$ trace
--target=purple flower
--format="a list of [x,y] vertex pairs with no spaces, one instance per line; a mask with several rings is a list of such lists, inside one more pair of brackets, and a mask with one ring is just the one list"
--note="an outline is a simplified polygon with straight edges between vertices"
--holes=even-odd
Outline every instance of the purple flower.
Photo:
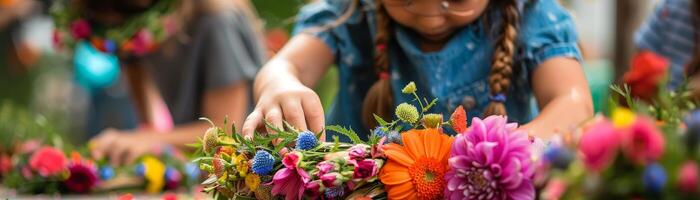
[[361,160],[365,158],[366,154],[366,146],[362,145],[353,145],[349,150],[348,154],[351,160]]
[[71,24],[70,30],[72,35],[75,39],[86,39],[90,36],[91,32],[91,28],[87,20],[83,19],[80,19],[75,21]]
[[90,191],[95,187],[98,182],[98,177],[97,170],[94,168],[81,163],[74,163],[68,166],[70,174],[67,180],[63,182],[64,187],[68,189],[69,191],[77,193],[86,193]]
[[166,170],[165,177],[166,183],[165,185],[166,189],[170,190],[174,190],[178,188],[182,180],[182,174],[174,168],[170,167],[169,166]]
[[473,119],[471,128],[463,134],[457,135],[452,146],[449,162],[450,169],[445,176],[447,183],[445,194],[445,199],[477,199],[481,198],[490,199],[535,199],[535,191],[531,180],[534,173],[534,166],[531,161],[530,142],[526,133],[516,130],[518,125],[514,123],[509,124],[504,116],[492,116],[482,120],[477,118]]
[[303,195],[305,189],[305,185],[310,181],[310,177],[307,172],[302,169],[299,165],[302,159],[302,155],[297,152],[293,152],[288,154],[283,158],[282,162],[285,167],[281,169],[276,172],[273,178],[273,182],[272,195],[282,195],[286,196],[285,200],[301,199]]
[[319,170],[316,176],[320,177],[334,170],[335,166],[334,164],[326,161],[322,161],[317,164],[316,168]]

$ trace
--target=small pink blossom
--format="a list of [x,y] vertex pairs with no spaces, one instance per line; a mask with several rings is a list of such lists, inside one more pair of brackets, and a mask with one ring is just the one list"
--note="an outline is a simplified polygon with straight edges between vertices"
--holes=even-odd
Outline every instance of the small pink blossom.
[[595,171],[600,171],[607,167],[613,159],[616,154],[620,144],[620,137],[618,133],[611,122],[607,120],[601,120],[590,127],[581,137],[579,145],[579,150],[585,166],[589,169]]

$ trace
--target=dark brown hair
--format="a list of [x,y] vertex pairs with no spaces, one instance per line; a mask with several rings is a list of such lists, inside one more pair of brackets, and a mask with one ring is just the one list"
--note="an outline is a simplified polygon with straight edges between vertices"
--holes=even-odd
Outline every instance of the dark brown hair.
[[[491,93],[491,101],[484,111],[484,116],[497,115],[507,115],[504,103],[506,94],[510,88],[511,82],[513,59],[515,53],[516,45],[515,45],[518,32],[519,14],[515,0],[491,0],[488,11],[499,9],[500,16],[497,17],[502,19],[494,47],[492,66],[488,80]],[[376,18],[377,32],[374,39],[375,49],[375,58],[374,67],[380,77],[369,90],[363,104],[362,118],[365,124],[368,128],[372,128],[377,125],[372,114],[376,114],[385,119],[391,118],[393,103],[392,90],[389,77],[389,48],[387,48],[391,39],[391,25],[393,21],[388,14],[381,0],[377,0],[376,13]],[[496,21],[494,20],[489,20],[487,16],[485,21]]]

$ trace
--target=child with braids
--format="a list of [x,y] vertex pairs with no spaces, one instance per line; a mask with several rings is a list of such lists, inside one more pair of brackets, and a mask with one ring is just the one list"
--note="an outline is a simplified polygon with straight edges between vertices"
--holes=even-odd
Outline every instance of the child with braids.
[[[558,130],[567,129],[592,116],[591,96],[580,64],[580,52],[577,46],[577,36],[571,16],[554,0],[319,0],[303,8],[298,16],[297,33],[283,49],[261,69],[254,84],[254,96],[258,104],[243,124],[243,134],[250,137],[265,119],[280,127],[284,119],[296,127],[316,132],[321,131],[326,122],[319,98],[310,88],[316,85],[322,74],[333,64],[339,68],[340,86],[337,98],[327,117],[328,123],[354,127],[364,138],[375,125],[371,123],[373,112],[385,119],[391,119],[394,106],[402,102],[410,102],[412,98],[401,94],[402,87],[412,80],[416,83],[420,95],[438,99],[438,103],[431,111],[448,116],[450,111],[461,105],[467,108],[469,117],[481,117],[491,115],[507,115],[509,120],[525,124],[522,128],[540,137],[548,137]],[[535,116],[530,106],[533,93],[540,108],[539,115]]]

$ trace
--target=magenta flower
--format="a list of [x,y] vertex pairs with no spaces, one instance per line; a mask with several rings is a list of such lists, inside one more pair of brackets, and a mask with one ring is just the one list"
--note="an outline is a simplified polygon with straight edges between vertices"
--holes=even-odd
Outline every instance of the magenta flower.
[[616,154],[619,146],[620,140],[619,134],[615,129],[612,123],[606,120],[601,120],[588,129],[583,135],[580,140],[579,149],[584,164],[589,170],[600,171],[606,168],[610,163]]
[[348,161],[354,165],[354,171],[353,178],[356,179],[367,179],[373,177],[377,175],[379,171],[379,168],[376,163],[375,160],[370,159],[367,159],[363,160],[354,160]]
[[679,170],[678,175],[678,185],[681,191],[688,193],[694,193],[698,191],[698,181],[699,173],[698,164],[693,161],[686,161]]
[[276,172],[273,178],[273,182],[272,195],[282,195],[286,196],[285,200],[301,199],[303,195],[305,189],[305,185],[310,181],[310,177],[307,172],[302,169],[299,165],[302,159],[302,155],[297,152],[293,152],[288,154],[283,158],[282,162],[285,167]]
[[68,167],[70,174],[67,180],[63,182],[64,187],[68,189],[69,191],[77,193],[86,193],[91,191],[97,184],[99,179],[98,178],[97,170],[93,167],[91,167],[82,163],[78,162],[72,164]]
[[655,161],[663,154],[664,146],[664,139],[660,132],[652,121],[646,118],[641,117],[637,117],[636,121],[622,134],[622,150],[627,157],[634,162],[640,164],[644,164]]
[[133,47],[133,53],[138,56],[140,56],[144,55],[149,52],[152,48],[154,44],[153,43],[153,38],[152,33],[146,30],[140,30],[134,35],[132,39]]
[[327,187],[331,187],[340,186],[342,183],[341,175],[340,174],[336,172],[332,172],[324,175],[320,177],[321,183],[322,181],[323,186]]
[[317,180],[317,181],[308,182],[305,186],[304,196],[310,199],[316,199],[321,195],[321,191],[320,193],[321,186],[320,181]]
[[316,176],[320,177],[334,170],[335,166],[334,164],[326,161],[322,161],[317,164],[316,168],[319,170]]
[[80,19],[75,21],[71,24],[70,30],[72,35],[75,39],[87,39],[91,34],[91,28],[88,21],[84,19]]
[[348,151],[348,154],[351,160],[361,160],[365,158],[366,154],[366,147],[362,145],[354,145],[356,146],[352,146]]
[[452,199],[534,199],[536,194],[531,180],[534,173],[534,166],[531,159],[530,142],[526,133],[522,131],[516,130],[518,125],[514,123],[507,123],[507,118],[500,116],[491,116],[483,120],[474,117],[471,127],[463,134],[457,135],[452,146],[449,162],[450,169],[445,176],[447,183],[445,190],[445,199]]

